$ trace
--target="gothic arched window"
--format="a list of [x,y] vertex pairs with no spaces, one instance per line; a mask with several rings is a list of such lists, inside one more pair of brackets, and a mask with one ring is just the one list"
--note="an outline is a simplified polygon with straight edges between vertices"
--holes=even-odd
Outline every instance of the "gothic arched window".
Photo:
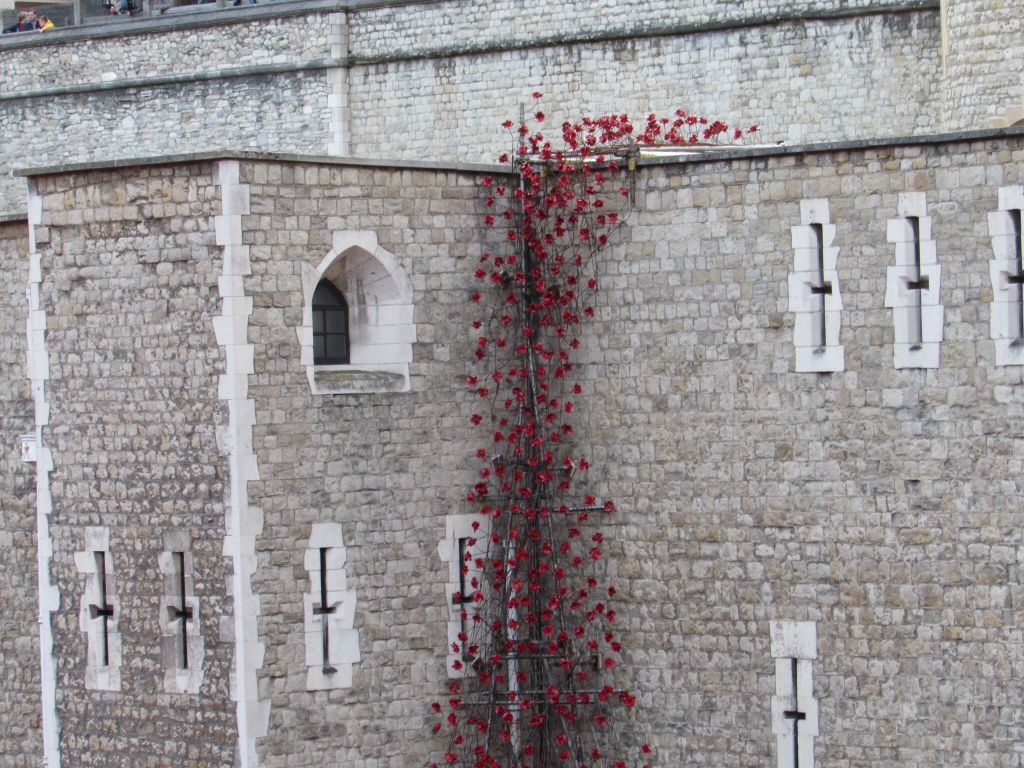
[[312,304],[314,365],[348,364],[350,359],[348,308],[346,301],[338,289],[328,280],[321,280],[315,289]]

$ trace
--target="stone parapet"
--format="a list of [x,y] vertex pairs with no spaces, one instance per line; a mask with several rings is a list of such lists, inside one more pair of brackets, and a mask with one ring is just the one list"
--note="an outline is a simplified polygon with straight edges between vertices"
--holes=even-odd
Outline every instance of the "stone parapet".
[[[551,125],[583,115],[625,111],[638,116],[682,108],[745,126],[758,123],[767,141],[803,142],[928,132],[938,125],[939,15],[932,0],[828,2],[746,0],[740,3],[601,3],[593,7],[574,1],[547,6],[529,4],[377,3],[289,3],[144,19],[0,41],[0,67],[8,74],[0,88],[0,164],[9,167],[130,157],[199,146],[417,159],[489,161],[506,149],[510,139],[496,127],[541,89]],[[14,213],[24,207],[22,187],[0,179],[0,211]]]

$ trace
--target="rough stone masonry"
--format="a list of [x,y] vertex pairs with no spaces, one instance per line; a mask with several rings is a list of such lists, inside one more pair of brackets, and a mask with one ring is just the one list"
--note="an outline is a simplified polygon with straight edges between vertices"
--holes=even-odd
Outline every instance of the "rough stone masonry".
[[[770,622],[813,622],[817,634],[813,695],[821,714],[812,753],[824,766],[1014,765],[1021,734],[1019,575],[1020,367],[996,365],[991,335],[988,214],[998,208],[999,189],[1021,185],[1021,131],[967,137],[801,150],[747,151],[640,167],[635,220],[601,266],[601,316],[585,337],[585,388],[578,433],[593,461],[592,490],[617,501],[619,511],[605,522],[627,656],[619,674],[640,690],[643,716],[629,726],[670,765],[762,766],[776,755],[770,705],[776,685]],[[468,297],[477,240],[477,174],[471,168],[242,157],[40,173],[31,178],[43,205],[36,235],[47,324],[49,424],[43,435],[53,453],[52,570],[62,601],[52,616],[61,758],[68,765],[139,765],[150,754],[174,765],[229,765],[235,758],[238,708],[229,681],[235,636],[226,491],[237,468],[222,434],[232,407],[216,384],[226,369],[224,341],[211,329],[231,292],[251,302],[241,341],[253,348],[245,398],[252,403],[251,445],[258,473],[243,490],[249,509],[259,508],[247,642],[263,648],[251,662],[253,720],[251,765],[418,765],[441,747],[428,736],[429,703],[445,689],[446,568],[436,548],[472,477],[465,375],[470,354]],[[416,331],[410,393],[314,394],[300,355],[304,273],[330,253],[339,233],[370,232],[413,281]],[[886,270],[893,258],[886,228],[905,192],[925,192],[943,278],[946,321],[938,370],[894,369],[892,312],[884,304]],[[835,373],[796,373],[786,286],[793,258],[790,234],[806,199],[827,199],[836,231],[846,369]],[[341,523],[360,654],[349,688],[308,690],[303,596],[311,589],[305,554],[314,524]],[[124,625],[122,689],[112,695],[85,687],[84,639],[75,620],[84,582],[70,561],[94,525],[108,525]],[[163,694],[158,614],[163,530],[189,531],[206,658],[199,694]],[[212,222],[223,221],[223,185],[232,166],[248,201],[236,223],[250,265],[230,293]]]
[[[492,129],[534,89],[546,90],[550,122],[583,112],[689,109],[760,122],[765,140],[791,143],[641,163],[636,180],[637,212],[600,265],[600,314],[583,341],[584,390],[575,434],[592,465],[587,483],[619,509],[605,521],[625,657],[616,674],[640,694],[640,715],[620,726],[668,766],[973,766],[1019,768],[1024,722],[1021,605],[1021,369],[1008,322],[1017,310],[1024,151],[1020,111],[1020,9],[1002,0],[934,2],[608,3],[528,3],[368,2],[268,4],[1,39],[0,130],[4,167],[36,167],[0,181],[0,426],[0,766],[417,766],[444,751],[429,734],[430,703],[445,693],[449,567],[439,554],[474,476],[464,377],[470,371],[472,270],[479,255],[479,179],[507,139]],[[935,367],[894,366],[907,323],[887,301],[888,274],[924,248],[943,313]],[[311,359],[311,289],[323,278],[348,291],[362,364],[325,370]],[[826,372],[797,372],[795,293],[811,287],[822,311],[824,355],[841,345],[841,364]],[[336,592],[345,592],[343,647],[327,648],[352,677],[333,683],[321,665],[320,546]]]

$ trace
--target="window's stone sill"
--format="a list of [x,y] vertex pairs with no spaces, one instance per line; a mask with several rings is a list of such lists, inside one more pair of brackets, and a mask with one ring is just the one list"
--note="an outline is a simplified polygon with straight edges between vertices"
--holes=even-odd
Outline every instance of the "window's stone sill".
[[314,366],[313,371],[313,393],[325,395],[403,392],[411,391],[407,365],[402,364],[394,365],[342,365]]

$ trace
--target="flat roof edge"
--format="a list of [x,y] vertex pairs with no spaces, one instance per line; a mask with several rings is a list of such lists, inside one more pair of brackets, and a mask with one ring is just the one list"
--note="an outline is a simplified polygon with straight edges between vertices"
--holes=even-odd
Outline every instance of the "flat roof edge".
[[[232,160],[247,160],[405,170],[420,170],[469,173],[507,173],[511,170],[506,165],[464,162],[383,158],[366,158],[249,151],[234,151],[225,150],[194,153],[181,153],[157,156],[15,168],[14,176],[30,177],[89,171]],[[788,145],[749,147],[725,145],[684,155],[640,158],[639,167],[647,167],[714,162],[725,160],[750,159],[865,150],[906,146],[922,146],[987,140],[1001,138],[1024,138],[1024,125],[1004,128],[950,132],[909,136]]]
[[1024,125],[1010,127],[913,135],[887,138],[875,138],[791,145],[763,146],[745,148],[741,145],[732,146],[727,145],[686,155],[639,158],[638,165],[643,167],[714,162],[724,160],[828,153],[911,146],[921,146],[976,141],[1007,137],[1024,137]]
[[452,161],[431,161],[404,159],[366,158],[249,151],[236,151],[224,150],[195,153],[179,153],[167,155],[61,164],[36,167],[25,167],[12,169],[15,176],[30,177],[99,170],[209,162],[220,160],[252,160],[261,161],[394,169],[401,170],[429,170],[449,172],[482,173],[500,173],[509,171],[508,167],[503,165]]

